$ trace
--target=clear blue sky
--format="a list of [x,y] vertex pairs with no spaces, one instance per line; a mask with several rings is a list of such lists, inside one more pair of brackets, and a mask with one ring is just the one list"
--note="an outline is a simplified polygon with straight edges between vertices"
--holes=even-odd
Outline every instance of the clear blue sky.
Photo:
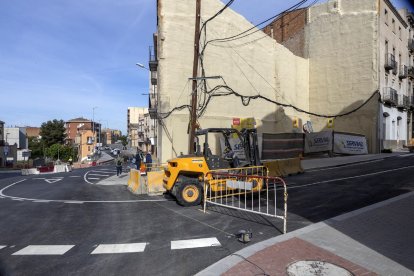
[[[147,106],[148,97],[140,94],[148,92],[148,71],[136,66],[137,62],[148,64],[148,46],[152,44],[152,34],[156,29],[156,0],[38,0],[34,1],[22,0],[1,0],[0,8],[0,120],[5,121],[6,125],[37,126],[48,120],[57,119],[67,120],[78,117],[92,118],[95,105],[95,121],[101,120],[103,126],[119,129],[125,133],[127,106]],[[298,2],[291,0],[282,1],[272,0],[236,0],[232,7],[254,24]],[[409,5],[409,0],[393,0],[397,8]]]

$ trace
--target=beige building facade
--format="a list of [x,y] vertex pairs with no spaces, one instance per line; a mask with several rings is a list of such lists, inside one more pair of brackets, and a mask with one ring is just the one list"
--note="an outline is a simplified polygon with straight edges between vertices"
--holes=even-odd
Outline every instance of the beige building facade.
[[[213,88],[219,85],[226,85],[241,95],[248,96],[260,95],[272,101],[276,101],[287,105],[292,104],[304,110],[309,110],[309,61],[296,55],[260,31],[250,36],[230,43],[212,43],[207,46],[204,53],[204,68],[207,76],[220,76],[220,79],[208,80],[207,86]],[[191,83],[189,79],[192,75],[193,58],[195,1],[173,1],[159,0],[158,5],[158,20],[157,47],[158,69],[157,91],[159,99],[158,113],[162,119],[170,110],[190,103],[191,93]],[[309,116],[289,108],[284,108],[264,100],[252,100],[248,102],[231,94],[230,96],[212,98],[204,112],[198,121],[201,128],[218,127],[231,127],[233,118],[254,117],[259,133],[268,132],[293,132],[292,120],[298,118],[303,122],[309,121]],[[161,120],[158,129],[158,157],[163,161],[188,151],[188,131],[189,114],[188,109],[184,108]],[[231,36],[252,27],[251,23],[231,9],[227,9],[208,24],[208,40]],[[223,7],[222,2],[215,0],[202,1],[201,20],[206,20]],[[225,88],[218,92],[229,92]]]
[[[205,86],[200,80],[199,94],[201,106],[206,93],[235,91],[238,95],[249,96],[259,95],[269,100],[243,98],[232,95],[211,98],[198,122],[201,128],[216,127],[231,127],[232,119],[254,117],[259,136],[263,133],[284,133],[301,132],[303,123],[310,121],[314,131],[328,130],[328,120],[334,119],[333,130],[338,131],[362,134],[367,138],[369,153],[378,152],[385,148],[400,148],[412,135],[412,117],[411,113],[413,85],[410,70],[414,64],[413,56],[409,44],[413,37],[411,13],[396,10],[388,0],[330,0],[324,3],[296,11],[292,16],[286,18],[288,24],[275,21],[263,30],[236,40],[215,40],[233,36],[253,27],[251,23],[229,8],[207,24],[207,30],[201,37],[203,49],[203,41],[209,41],[203,52],[203,63],[199,70],[204,69],[206,77],[217,76],[217,79],[208,79]],[[156,89],[158,121],[158,157],[163,161],[188,151],[189,110],[185,106],[190,104],[194,38],[195,1],[175,1],[159,0],[157,10],[157,32],[155,36],[157,82]],[[201,14],[202,22],[209,18],[223,7],[223,3],[217,0],[204,0],[202,4]],[[388,68],[388,59],[393,60],[395,68]],[[291,123],[299,119],[298,129]],[[292,27],[277,31],[292,22]],[[309,111],[320,116],[309,115]]]
[[144,114],[148,113],[148,108],[144,107],[128,107],[127,120],[127,136],[129,140],[129,146],[134,148],[138,148],[142,150],[144,142],[143,132],[144,118]]

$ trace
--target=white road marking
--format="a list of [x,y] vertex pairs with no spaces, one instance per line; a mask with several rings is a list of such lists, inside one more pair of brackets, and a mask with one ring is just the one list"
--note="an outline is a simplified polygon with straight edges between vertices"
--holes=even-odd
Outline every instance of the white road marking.
[[61,179],[45,179],[45,181],[49,183],[49,184],[57,182],[63,180]]
[[[299,188],[316,185],[322,184],[339,181],[358,178],[369,176],[377,175],[395,171],[397,171],[412,168],[414,167],[414,165],[410,166],[408,166],[399,168],[386,170],[377,172],[359,175],[342,178],[334,179],[307,184],[295,186],[287,186],[287,189],[294,189]],[[283,190],[283,188],[278,188],[275,190]]]
[[383,161],[385,158],[381,159],[378,159],[370,161],[365,161],[353,164],[344,165],[335,167],[324,168],[320,169],[311,169],[305,171],[307,172],[311,172],[322,171],[329,170],[338,169],[351,166],[358,166],[369,163],[373,163]]
[[78,178],[82,176],[80,176],[68,176],[72,178]]
[[100,180],[100,178],[93,178],[89,177],[88,179],[93,180]]
[[128,243],[124,244],[101,244],[90,254],[109,254],[128,253],[133,253],[142,252],[144,251],[147,244],[148,243]]
[[401,158],[410,157],[414,155],[414,153],[409,153],[411,154],[405,154],[397,156],[399,157],[403,157]]
[[13,255],[62,255],[64,254],[71,249],[75,245],[30,245],[12,254]]
[[94,174],[90,173],[89,175],[98,176],[105,176],[103,177],[107,176],[111,176],[110,175],[104,174]]
[[217,246],[221,246],[220,242],[215,238],[203,238],[199,239],[181,240],[174,241],[171,241],[171,250],[181,249],[192,248],[206,247]]
[[51,201],[49,200],[35,200],[32,202],[43,203],[48,203]]
[[[95,200],[83,201],[78,201],[76,202],[89,203],[130,203],[151,202],[160,202],[171,201],[173,200],[163,199],[147,199],[149,200],[143,199],[145,200],[106,200],[108,201],[103,200],[99,200],[93,201]],[[5,187],[0,190],[0,196],[13,200],[25,201],[29,201],[32,202],[36,200],[45,200],[47,199],[31,198],[27,198],[4,195],[4,191],[7,189],[15,185],[27,180],[28,179],[24,179],[19,181],[18,181],[11,184]],[[72,200],[57,199],[55,200],[48,200],[51,202],[58,202],[62,203],[66,202],[70,202]]]
[[64,201],[64,203],[69,204],[83,204],[83,202],[81,201]]
[[0,250],[8,246],[5,245],[0,245]]

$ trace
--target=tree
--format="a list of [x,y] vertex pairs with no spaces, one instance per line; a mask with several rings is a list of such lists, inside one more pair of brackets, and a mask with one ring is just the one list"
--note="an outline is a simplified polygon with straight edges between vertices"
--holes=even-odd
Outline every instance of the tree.
[[28,147],[31,151],[31,158],[34,158],[43,157],[43,153],[44,147],[42,141],[36,137],[29,137],[28,140]]
[[66,136],[65,133],[65,122],[62,120],[58,120],[54,119],[53,121],[47,121],[46,123],[42,123],[40,133],[43,144],[44,143],[45,147],[49,147],[53,145],[54,144],[63,144]]
[[118,138],[122,141],[122,145],[125,146],[128,144],[127,136],[123,135]]
[[46,149],[45,151],[47,156],[52,158],[55,159],[59,159],[64,161],[68,161],[71,157],[75,160],[76,160],[77,154],[77,149],[70,146],[63,145],[59,144],[53,144],[53,145]]

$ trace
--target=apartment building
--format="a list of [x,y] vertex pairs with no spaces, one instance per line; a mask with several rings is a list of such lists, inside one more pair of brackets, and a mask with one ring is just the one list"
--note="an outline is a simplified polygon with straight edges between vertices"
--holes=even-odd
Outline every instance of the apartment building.
[[144,145],[145,143],[143,131],[144,131],[144,114],[148,113],[148,108],[144,107],[128,107],[127,120],[127,135],[129,142],[129,146],[134,148],[138,148],[144,151]]
[[79,134],[79,130],[81,129],[85,130],[86,129],[93,130],[93,128],[95,129],[94,134],[95,132],[95,139],[93,140],[99,141],[98,136],[100,135],[101,131],[101,124],[85,118],[80,117],[78,118],[72,119],[65,122],[66,134],[66,144],[67,144],[71,145],[75,143],[75,139]]
[[[401,148],[412,136],[412,127],[413,89],[411,67],[413,58],[412,53],[413,20],[412,13],[405,10],[397,11],[389,0],[363,0],[359,1],[345,0],[332,0],[312,7],[303,12],[303,9],[291,12],[279,18],[263,29],[269,36],[273,37],[293,52],[309,59],[310,81],[309,100],[311,112],[325,112],[325,114],[345,113],[371,97],[373,91],[379,91],[381,104],[376,105],[376,96],[363,108],[355,113],[336,120],[336,126],[343,131],[362,133],[368,137],[371,152],[377,152],[383,149]],[[311,117],[313,125],[319,130],[327,123],[321,118]]]

